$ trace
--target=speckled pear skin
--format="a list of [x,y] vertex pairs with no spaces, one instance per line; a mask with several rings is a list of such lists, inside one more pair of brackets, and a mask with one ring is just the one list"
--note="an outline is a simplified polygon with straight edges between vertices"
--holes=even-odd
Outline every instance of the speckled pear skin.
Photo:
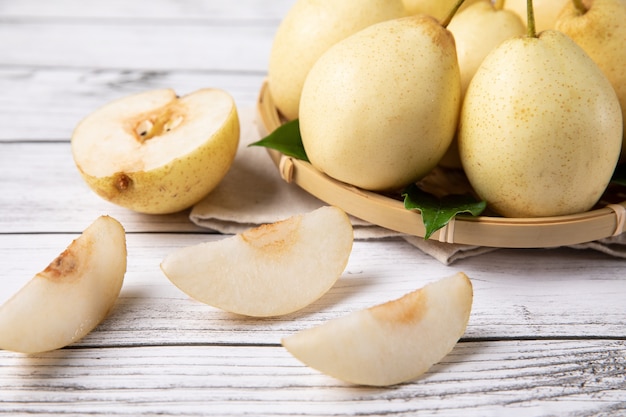
[[[626,0],[588,0],[584,2],[588,7],[588,11],[584,14],[577,10],[571,1],[560,13],[555,24],[556,29],[566,34],[587,52],[605,74],[616,91],[622,110],[622,117],[626,121]],[[626,161],[626,123],[624,123],[624,131],[621,156],[621,162]]]
[[300,127],[303,145],[313,166],[335,179],[368,190],[395,190],[420,179],[434,168],[450,145],[456,129],[460,105],[460,74],[453,35],[433,18],[423,14],[374,25],[336,44],[319,59],[311,70],[304,85],[300,107]]
[[461,113],[459,133],[459,150],[462,164],[470,182],[480,197],[486,200],[491,209],[507,217],[540,217],[566,215],[588,211],[599,200],[610,180],[619,156],[622,140],[622,118],[620,106],[614,90],[607,78],[586,53],[567,36],[557,31],[543,31],[536,37],[524,37],[507,41],[489,55],[478,70],[468,88]]

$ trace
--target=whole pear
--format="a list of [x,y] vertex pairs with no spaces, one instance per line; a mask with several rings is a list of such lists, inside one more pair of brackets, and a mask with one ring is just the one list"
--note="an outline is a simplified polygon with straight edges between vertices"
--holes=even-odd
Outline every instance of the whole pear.
[[[515,12],[503,8],[501,3],[495,5],[488,1],[481,1],[471,5],[454,16],[447,28],[454,35],[459,63],[461,78],[461,91],[463,97],[471,80],[481,63],[491,50],[507,39],[523,35],[526,30],[526,26]],[[442,166],[450,168],[461,168],[461,163],[458,154],[458,144],[456,138],[440,162]]]
[[[570,0],[533,0],[534,15],[536,31],[538,32],[549,29],[553,29],[558,15],[563,8]],[[528,25],[527,16],[527,0],[505,0],[505,8],[509,9],[517,13],[523,20],[524,24]]]
[[[569,2],[559,16],[556,22],[556,29],[566,34],[582,47],[603,71],[615,89],[621,106],[623,119],[626,119],[626,0],[586,0],[581,6],[584,10],[579,9],[574,2]],[[626,160],[626,125],[624,127],[621,160]]]
[[554,30],[546,30],[537,36],[531,31],[531,35],[505,41],[484,60],[471,82],[466,93],[460,117],[459,142],[460,157],[468,178],[477,193],[495,211],[506,217],[533,217],[566,215],[587,211],[599,200],[609,182],[617,162],[622,140],[622,115],[615,91],[606,77],[588,55],[566,35]]
[[[448,16],[455,6],[458,0],[402,0],[407,11],[410,15],[423,14],[427,14],[435,18],[440,21],[444,20]],[[472,4],[479,2],[490,1],[488,0],[465,0],[463,4],[460,6],[459,11],[460,11],[468,7]]]
[[274,38],[270,52],[268,70],[269,91],[276,106],[283,116],[288,119],[298,119],[299,102],[303,84],[307,74],[317,59],[333,44],[366,27],[379,22],[406,16],[406,10],[401,0],[297,0],[280,23]]
[[435,19],[427,15],[417,15],[373,25],[341,41],[324,53],[312,68],[304,85],[300,106],[300,127],[303,145],[313,166],[333,178],[365,189],[376,190],[395,190],[423,177],[436,165],[450,144],[457,125],[460,103],[460,76],[453,35]]

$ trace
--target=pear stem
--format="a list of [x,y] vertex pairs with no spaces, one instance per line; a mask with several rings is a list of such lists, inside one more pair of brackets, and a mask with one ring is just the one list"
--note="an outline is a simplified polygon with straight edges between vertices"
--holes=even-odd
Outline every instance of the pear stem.
[[454,16],[465,0],[457,0],[456,4],[454,6],[447,16],[440,22],[443,27],[447,29],[447,27]]
[[505,5],[505,0],[495,0],[494,3],[494,9],[497,10],[503,10]]
[[535,22],[534,14],[533,1],[531,0],[527,0],[527,36],[532,38],[536,38],[537,36]]
[[584,4],[582,0],[572,0],[573,3],[575,7],[581,14],[585,14],[588,10],[588,9]]

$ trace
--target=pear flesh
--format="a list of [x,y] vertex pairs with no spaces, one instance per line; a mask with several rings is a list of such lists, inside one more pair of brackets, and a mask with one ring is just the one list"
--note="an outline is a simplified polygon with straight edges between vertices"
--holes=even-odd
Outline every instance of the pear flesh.
[[282,344],[292,355],[308,366],[333,377],[350,383],[374,386],[387,386],[409,381],[419,377],[450,352],[464,333],[469,320],[473,299],[472,283],[464,273],[459,273],[431,283],[398,299],[331,320],[321,325],[300,331],[283,339]]
[[187,208],[196,203],[218,185],[231,166],[238,146],[240,129],[237,111],[233,98],[225,91],[214,89],[201,89],[180,98],[170,89],[147,91],[121,98],[105,105],[83,119],[76,127],[71,142],[74,160],[84,180],[98,195],[111,202],[138,212],[157,214],[173,213]]
[[373,25],[337,43],[322,55],[312,68],[305,82],[300,103],[300,127],[303,146],[312,165],[332,178],[361,188],[378,191],[395,190],[423,177],[435,167],[451,143],[457,125],[460,103],[460,74],[453,36],[431,16],[418,15]]
[[[594,0],[585,2],[589,8],[585,13],[579,12],[570,0],[556,20],[555,28],[572,38],[594,61],[603,71],[615,89],[621,106],[623,119],[626,120],[626,0]],[[621,158],[622,162],[626,160],[626,122],[624,128]]]
[[506,217],[540,217],[565,215],[583,212],[592,208],[602,195],[610,180],[619,157],[622,140],[622,115],[615,91],[604,74],[585,52],[567,36],[558,31],[547,30],[534,37],[522,37],[506,41],[492,52],[483,62],[469,85],[462,108],[459,133],[459,152],[464,169],[471,184],[477,193],[495,211]]
[[352,247],[353,233],[351,222],[344,211],[336,207],[326,206],[302,215],[298,215],[277,223],[267,224],[219,241],[208,242],[179,249],[166,256],[161,265],[161,269],[174,285],[196,300],[233,313],[256,317],[278,316],[291,313],[306,307],[327,292],[335,283],[346,267]]
[[58,349],[74,343],[89,333],[108,315],[119,295],[126,270],[127,258],[125,232],[119,222],[111,217],[103,216],[95,221],[62,253],[45,269],[36,275],[23,287],[0,307],[0,348],[28,354],[43,352]]
[[289,120],[298,119],[300,97],[304,82],[309,71],[320,56],[330,47],[339,41],[373,24],[405,16],[406,12],[401,0],[297,0],[282,20],[275,35],[270,53],[268,69],[269,90],[273,101],[282,115]]

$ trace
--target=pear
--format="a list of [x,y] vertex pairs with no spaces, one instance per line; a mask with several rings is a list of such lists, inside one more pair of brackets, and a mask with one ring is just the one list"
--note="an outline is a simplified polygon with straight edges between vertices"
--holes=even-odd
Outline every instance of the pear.
[[473,300],[473,286],[466,274],[460,272],[430,283],[397,299],[333,319],[321,325],[300,331],[282,339],[282,345],[295,357],[305,364],[326,374],[350,383],[374,386],[388,386],[413,380],[423,374],[433,365],[441,360],[451,351],[465,332],[470,317]]
[[[557,17],[563,8],[570,0],[533,0],[534,5],[533,5],[535,25],[536,31],[538,32],[549,29],[554,29]],[[513,11],[521,17],[526,26],[528,22],[527,17],[527,0],[505,0],[505,8]]]
[[[579,1],[568,2],[557,19],[555,27],[573,39],[578,45],[582,47],[603,71],[615,89],[621,106],[623,119],[626,120],[626,0],[588,0],[583,3]],[[621,159],[622,161],[626,160],[626,124],[625,124],[623,137]]]
[[[488,1],[481,1],[470,6],[453,17],[447,28],[454,35],[459,63],[461,78],[461,93],[462,99],[470,82],[476,71],[489,52],[507,39],[523,35],[526,30],[526,26],[517,14],[509,10],[503,8],[503,3],[499,2],[495,5]],[[461,163],[458,154],[458,144],[456,138],[440,162],[441,166],[452,168],[461,168]]]
[[270,52],[268,71],[269,91],[276,106],[284,117],[291,120],[298,118],[298,111],[301,92],[306,76],[315,62],[329,47],[350,35],[375,23],[405,16],[406,12],[402,0],[298,0],[293,4],[277,29]]
[[0,307],[0,348],[18,352],[31,354],[59,349],[77,341],[86,335],[105,319],[115,304],[121,289],[126,271],[127,255],[125,232],[121,224],[110,216],[102,216],[97,219],[55,259],[42,271],[37,274]]
[[346,267],[352,249],[353,239],[353,229],[349,218],[343,210],[332,206],[325,206],[308,213],[297,215],[276,223],[266,224],[218,241],[208,242],[181,248],[169,254],[161,264],[161,269],[172,283],[196,300],[230,312],[248,316],[261,317],[285,315],[306,307],[327,292],[336,282]]
[[453,35],[435,19],[427,15],[416,15],[373,25],[339,42],[322,55],[310,71],[303,88],[300,106],[300,127],[303,146],[312,165],[329,176],[360,188],[379,191],[395,190],[421,178],[434,168],[452,141],[457,123],[460,105],[460,74]]
[[240,130],[237,108],[232,97],[226,91],[205,88],[180,97],[171,89],[152,90],[123,97],[106,104],[84,118],[77,126],[72,135],[71,144],[74,161],[80,173],[90,188],[103,198],[115,204],[143,213],[162,214],[180,211],[194,205],[218,185],[232,165],[238,146]]
[[[402,0],[407,11],[410,15],[423,14],[427,14],[441,21],[445,19],[455,6],[458,0]],[[465,0],[463,4],[459,7],[459,11],[463,10],[473,4],[480,2],[489,2],[489,0]]]
[[459,139],[460,157],[469,181],[477,193],[495,211],[506,217],[534,217],[567,215],[589,210],[599,199],[609,182],[617,162],[622,142],[622,114],[615,91],[606,77],[589,56],[568,36],[556,30],[547,30],[536,35],[534,21],[529,19],[528,35],[506,41],[487,56],[472,79],[465,96],[460,118]]

